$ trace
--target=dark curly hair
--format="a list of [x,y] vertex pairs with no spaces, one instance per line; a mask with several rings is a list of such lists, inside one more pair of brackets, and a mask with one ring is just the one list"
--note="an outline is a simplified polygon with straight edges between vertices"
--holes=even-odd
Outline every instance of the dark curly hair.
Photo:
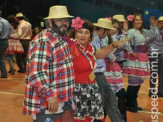
[[[92,39],[94,28],[94,24],[93,26],[92,22],[88,21],[90,20],[83,19],[84,23],[82,27],[83,28],[85,28],[89,30],[91,35],[90,37],[91,41]],[[69,31],[68,36],[68,37],[73,38],[75,38],[76,30],[73,28]],[[80,27],[80,29],[81,29],[81,28]]]
[[9,15],[7,18],[7,19],[9,22],[9,23],[13,25],[14,29],[16,29],[19,23],[17,19],[14,15]]

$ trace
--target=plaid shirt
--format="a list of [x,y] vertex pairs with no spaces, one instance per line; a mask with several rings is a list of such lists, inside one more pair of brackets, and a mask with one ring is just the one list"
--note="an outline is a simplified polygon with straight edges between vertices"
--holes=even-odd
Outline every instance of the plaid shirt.
[[28,58],[25,81],[25,94],[23,110],[23,114],[29,114],[27,115],[36,114],[47,108],[47,104],[46,100],[52,97],[57,97],[59,102],[64,102],[69,100],[72,99],[74,90],[74,77],[73,62],[71,53],[67,43],[63,38],[52,30],[53,29],[48,28],[36,36],[30,44],[29,48],[28,57]]

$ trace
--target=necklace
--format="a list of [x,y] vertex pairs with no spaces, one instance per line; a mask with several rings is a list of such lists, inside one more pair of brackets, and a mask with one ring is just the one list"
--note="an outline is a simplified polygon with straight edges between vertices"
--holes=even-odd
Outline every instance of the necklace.
[[92,71],[89,75],[90,80],[93,81],[95,78],[94,70],[96,67],[96,61],[93,67],[93,65],[92,61],[88,56],[87,54],[91,55],[91,57],[92,55],[95,62],[96,60],[96,59],[94,55],[94,49],[92,45],[89,45],[92,47],[92,51],[91,52],[87,50],[85,53],[84,49],[85,51],[85,48],[81,49],[80,45],[76,44],[78,45],[76,45],[80,51],[89,62],[89,63],[91,67]]

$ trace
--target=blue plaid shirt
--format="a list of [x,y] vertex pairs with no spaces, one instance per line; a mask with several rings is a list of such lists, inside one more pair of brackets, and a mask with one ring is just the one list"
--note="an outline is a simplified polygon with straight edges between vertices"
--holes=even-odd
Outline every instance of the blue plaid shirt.
[[8,21],[1,17],[0,18],[0,39],[8,39],[9,34],[10,36],[11,30],[12,30],[10,25]]
[[160,28],[155,27],[155,35],[150,35],[153,37],[147,37],[146,40],[146,45],[148,49],[148,52],[149,54],[153,52],[154,50],[152,49],[157,49],[157,51],[159,54],[163,54],[163,37],[162,36],[163,30],[158,29]]
[[[95,70],[94,73],[100,72],[102,72],[100,73],[105,72],[106,68],[106,65],[104,59],[97,59],[96,62],[97,65]],[[94,32],[93,35],[92,45],[94,46],[96,50],[101,49],[103,47],[101,41],[101,40],[98,35]]]

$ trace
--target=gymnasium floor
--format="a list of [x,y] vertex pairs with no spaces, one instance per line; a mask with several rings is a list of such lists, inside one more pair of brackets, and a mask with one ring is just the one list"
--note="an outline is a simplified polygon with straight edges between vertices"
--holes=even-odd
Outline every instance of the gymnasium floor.
[[[32,118],[30,116],[26,116],[22,114],[22,109],[24,93],[24,74],[15,72],[17,73],[15,75],[11,75],[9,74],[7,79],[0,79],[0,122],[32,122]],[[163,98],[157,98],[153,99],[148,96],[149,79],[146,79],[140,90],[138,100],[138,105],[142,107],[144,111],[143,111],[136,113],[127,112],[127,116],[128,122],[163,122]],[[127,79],[128,78],[124,77],[125,86],[127,86]],[[109,118],[107,117],[105,122],[110,122]],[[7,69],[9,69],[8,66],[7,64]],[[16,65],[14,66],[18,69],[16,66]]]

